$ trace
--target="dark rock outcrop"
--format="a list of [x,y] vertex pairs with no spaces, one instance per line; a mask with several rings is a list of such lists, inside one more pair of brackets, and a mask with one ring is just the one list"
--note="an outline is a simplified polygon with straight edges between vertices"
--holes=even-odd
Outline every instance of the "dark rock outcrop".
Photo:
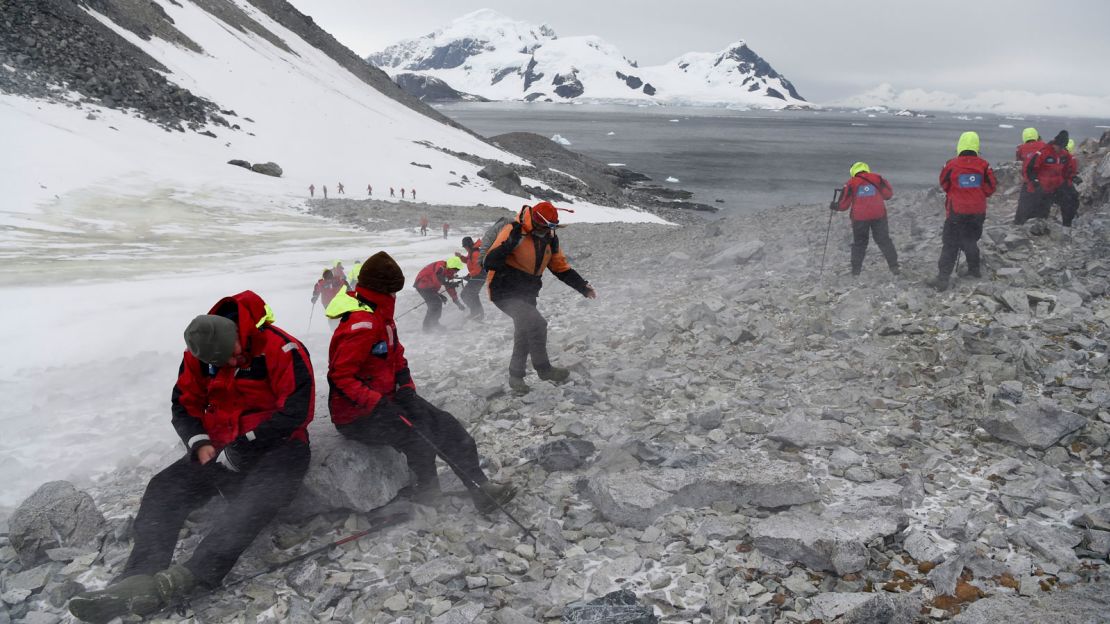
[[530,198],[531,196],[521,184],[521,179],[513,169],[505,165],[497,163],[492,163],[487,165],[477,173],[478,176],[490,181],[495,188],[505,193],[525,198]]
[[264,163],[256,163],[250,167],[252,171],[265,175],[276,177],[281,177],[283,173],[282,167],[273,162],[268,162]]
[[406,93],[422,101],[429,102],[455,102],[459,101],[478,102],[487,102],[486,98],[458,91],[453,88],[447,83],[437,78],[409,73],[395,75],[393,79]]

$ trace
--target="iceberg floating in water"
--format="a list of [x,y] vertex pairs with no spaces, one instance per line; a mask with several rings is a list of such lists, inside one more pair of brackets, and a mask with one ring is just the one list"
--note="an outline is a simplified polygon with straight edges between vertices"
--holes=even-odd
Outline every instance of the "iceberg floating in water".
[[680,180],[672,176],[668,176],[665,181],[669,183],[676,183],[680,182]]
[[568,146],[572,144],[569,140],[565,138],[558,134],[554,134],[551,138],[552,141],[561,145]]

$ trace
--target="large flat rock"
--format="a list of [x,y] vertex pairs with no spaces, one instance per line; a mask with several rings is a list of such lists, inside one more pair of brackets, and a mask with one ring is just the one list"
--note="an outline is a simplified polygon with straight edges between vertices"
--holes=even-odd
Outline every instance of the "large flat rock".
[[1065,590],[1042,593],[1035,600],[1014,596],[998,596],[982,599],[964,607],[961,613],[950,621],[954,624],[996,624],[1006,622],[1065,624],[1089,624],[1107,621],[1107,615],[1110,611],[1110,579],[1103,577],[1101,581],[1094,583],[1084,583]]
[[729,501],[744,506],[779,508],[816,501],[819,497],[816,486],[807,480],[806,473],[799,464],[755,456],[745,456],[723,460],[701,467],[685,469],[665,468],[598,474],[588,481],[587,494],[599,511],[609,520],[621,525],[642,528],[647,527],[658,517],[676,508],[703,508],[719,501]]
[[765,554],[783,561],[795,561],[815,570],[833,571],[839,574],[857,572],[865,568],[869,561],[867,543],[877,538],[892,535],[902,530],[908,523],[900,507],[871,506],[861,508],[829,507],[819,515],[803,510],[791,510],[754,522],[749,531],[756,547]]
[[311,433],[312,460],[298,495],[285,513],[293,517],[311,516],[333,510],[349,510],[365,513],[384,505],[397,496],[398,491],[409,483],[410,475],[403,454],[388,446],[369,446],[346,439],[328,423],[326,427],[314,427]]
[[1087,419],[1076,413],[1064,410],[1049,400],[1036,403],[1023,403],[1009,409],[995,411],[981,420],[980,425],[993,437],[1024,447],[1029,447],[1043,450],[1051,447],[1067,435],[1080,429],[1087,424]]

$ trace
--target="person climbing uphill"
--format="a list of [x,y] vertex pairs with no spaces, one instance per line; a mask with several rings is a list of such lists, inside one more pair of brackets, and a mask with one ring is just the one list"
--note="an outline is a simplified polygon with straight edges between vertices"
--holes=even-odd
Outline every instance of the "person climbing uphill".
[[[459,299],[456,290],[457,283],[455,279],[459,271],[465,268],[460,258],[453,256],[445,260],[436,261],[427,265],[418,273],[414,283],[414,287],[425,301],[427,310],[423,323],[423,331],[437,331],[443,329],[439,322],[443,305],[448,299],[447,294],[459,310],[463,311],[467,309]],[[447,295],[440,294],[440,289],[445,289]]]
[[851,272],[853,276],[860,276],[869,240],[872,236],[883,254],[891,273],[899,276],[898,256],[890,237],[885,200],[893,198],[893,191],[890,185],[881,175],[871,172],[866,162],[856,162],[850,169],[851,178],[845,184],[839,201],[835,208],[840,211],[849,211],[852,226],[853,242],[851,249]]

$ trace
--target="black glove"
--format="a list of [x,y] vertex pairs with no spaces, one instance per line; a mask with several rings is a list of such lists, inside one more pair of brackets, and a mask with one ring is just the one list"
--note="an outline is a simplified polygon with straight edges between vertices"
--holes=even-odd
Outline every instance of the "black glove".
[[832,211],[837,211],[838,209],[838,202],[834,201],[829,203],[829,209]]
[[1037,180],[1035,179],[1031,181],[1032,187],[1033,185],[1034,192],[1040,193],[1042,190],[1041,183]]
[[214,460],[217,464],[232,472],[240,472],[248,469],[255,464],[260,455],[252,442],[243,438],[239,438],[223,448]]
[[466,311],[466,309],[465,305],[461,302],[457,300],[454,301],[454,302],[457,308],[461,311]]
[[414,389],[406,386],[398,389],[393,396],[393,400],[403,411],[408,417],[410,421],[420,421],[424,412],[417,395]]
[[384,421],[388,421],[397,420],[405,416],[405,412],[400,407],[397,403],[384,396],[382,396],[370,414],[372,418]]
[[510,248],[514,248],[519,245],[522,239],[522,228],[520,222],[513,222],[510,234],[505,244],[509,245]]
[[1077,175],[1075,176],[1074,176],[1072,181],[1073,185],[1077,185],[1082,184],[1082,179]]
[[445,294],[439,292],[438,296],[441,302],[441,303],[445,304],[447,302],[448,298]]
[[315,304],[318,299],[318,297],[317,295],[313,295],[313,296],[311,299],[311,303],[314,304]]

